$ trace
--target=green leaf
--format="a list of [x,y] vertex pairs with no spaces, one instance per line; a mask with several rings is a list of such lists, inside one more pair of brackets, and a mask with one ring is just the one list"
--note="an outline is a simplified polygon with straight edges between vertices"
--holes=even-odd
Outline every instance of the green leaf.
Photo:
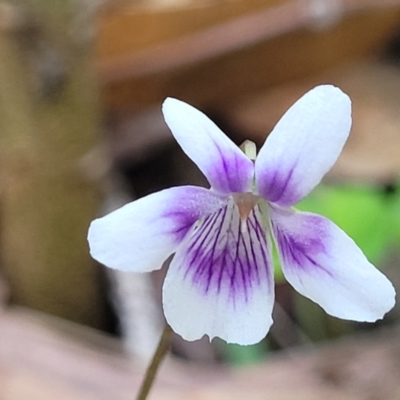
[[230,363],[237,366],[242,366],[254,364],[264,359],[266,355],[268,349],[265,340],[255,345],[243,346],[235,344],[224,344],[223,350],[228,361]]

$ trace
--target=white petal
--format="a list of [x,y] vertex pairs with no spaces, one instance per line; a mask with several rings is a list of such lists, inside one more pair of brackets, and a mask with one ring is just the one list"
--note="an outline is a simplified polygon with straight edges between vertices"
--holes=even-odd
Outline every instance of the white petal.
[[382,318],[395,305],[395,291],[389,280],[369,262],[351,238],[347,235],[331,221],[321,216],[313,214],[296,212],[271,210],[273,230],[281,260],[283,273],[290,284],[300,293],[317,303],[329,314],[343,319],[372,322]]
[[339,89],[330,85],[323,85],[312,89],[301,98],[288,110],[277,124],[262,147],[256,160],[255,169],[256,183],[259,194],[268,200],[282,206],[294,205],[309,193],[320,181],[336,161],[348,137],[351,126],[351,102],[348,96]]
[[245,192],[249,191],[254,172],[254,167],[252,161],[204,114],[195,108],[177,99],[167,98],[163,105],[163,111],[165,120],[177,141],[185,153],[192,159],[207,178],[212,188],[223,193]]
[[211,338],[218,337],[230,343],[245,345],[257,343],[265,337],[272,323],[272,311],[274,298],[273,269],[270,253],[270,244],[261,223],[260,212],[257,205],[251,212],[246,222],[242,226],[237,208],[232,201],[227,206],[206,218],[190,232],[177,250],[166,276],[163,289],[163,302],[166,319],[175,332],[187,340],[195,340],[207,335]]
[[91,256],[108,267],[127,271],[144,272],[161,268],[163,262],[169,255],[173,253],[188,231],[199,218],[213,212],[225,204],[221,199],[208,190],[198,187],[184,186],[164,190],[150,195],[128,204],[102,218],[94,220],[89,229],[88,238]]

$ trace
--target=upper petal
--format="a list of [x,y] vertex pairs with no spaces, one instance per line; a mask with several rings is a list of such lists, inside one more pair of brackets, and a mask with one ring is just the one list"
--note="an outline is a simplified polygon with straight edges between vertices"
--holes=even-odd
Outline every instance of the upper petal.
[[88,238],[91,256],[106,266],[113,268],[138,272],[145,272],[161,268],[163,262],[176,248],[192,225],[202,216],[213,212],[224,205],[224,201],[208,190],[198,187],[184,186],[164,190],[147,196],[126,205],[104,217],[94,220],[89,229]]
[[245,223],[241,224],[238,208],[231,201],[228,205],[201,221],[178,248],[167,273],[163,289],[163,305],[166,318],[171,327],[186,340],[198,340],[204,335],[221,338],[227,342],[245,345],[257,343],[265,337],[272,323],[272,311],[274,298],[273,271],[270,249],[270,245],[261,222],[260,212],[257,206],[251,211]]
[[255,173],[256,183],[259,194],[270,201],[283,206],[289,206],[295,204],[309,193],[320,181],[325,174],[333,165],[337,159],[348,137],[351,126],[351,102],[348,96],[339,89],[330,85],[321,85],[311,90],[296,102],[284,115],[274,128],[261,149],[255,163]]
[[271,210],[272,226],[280,257],[283,272],[287,280],[297,291],[320,305],[328,314],[345,319],[372,322],[382,318],[395,304],[395,291],[389,280],[369,262],[353,240],[332,222],[324,217],[315,214],[285,211]]
[[252,161],[204,114],[195,108],[177,99],[167,98],[163,105],[163,111],[165,120],[177,141],[185,153],[192,159],[207,178],[212,188],[224,193],[241,192],[245,192],[249,190],[254,172],[254,167]]

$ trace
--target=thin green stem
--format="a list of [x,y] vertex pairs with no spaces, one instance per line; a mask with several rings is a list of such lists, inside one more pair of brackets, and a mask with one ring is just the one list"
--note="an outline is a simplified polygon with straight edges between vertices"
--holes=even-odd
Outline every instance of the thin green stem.
[[158,346],[150,363],[148,367],[143,381],[136,400],[146,400],[149,393],[154,382],[157,373],[161,363],[164,358],[169,350],[170,338],[172,330],[167,324],[162,333]]

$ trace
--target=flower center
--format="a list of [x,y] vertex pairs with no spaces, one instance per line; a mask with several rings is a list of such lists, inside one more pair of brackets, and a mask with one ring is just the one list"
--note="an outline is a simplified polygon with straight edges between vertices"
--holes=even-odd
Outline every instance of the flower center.
[[243,233],[247,231],[247,226],[246,222],[249,215],[252,210],[257,204],[261,199],[260,197],[255,195],[249,192],[247,193],[232,193],[232,197],[238,209],[241,222],[241,230]]

